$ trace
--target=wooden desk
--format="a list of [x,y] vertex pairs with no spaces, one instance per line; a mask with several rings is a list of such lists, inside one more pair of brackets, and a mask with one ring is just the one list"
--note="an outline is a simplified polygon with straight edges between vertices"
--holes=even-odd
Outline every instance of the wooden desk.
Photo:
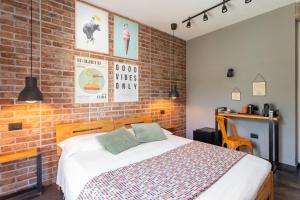
[[36,186],[33,187],[28,189],[23,190],[10,194],[0,197],[0,199],[8,199],[18,195],[21,194],[34,190],[37,190],[38,193],[39,194],[33,197],[40,196],[42,192],[42,159],[41,154],[37,148],[35,149],[29,150],[21,152],[10,154],[0,155],[0,164],[3,164],[9,162],[20,160],[27,158],[36,157],[36,168],[37,182]]
[[[265,117],[261,115],[252,115],[240,113],[220,113],[217,115],[226,117],[239,118],[243,118],[247,119],[260,120],[268,121],[270,119],[269,117]],[[271,119],[274,120],[278,121],[279,119],[279,117],[275,117]]]
[[[273,118],[261,116],[262,115],[253,115],[238,113],[226,113],[218,112],[219,108],[218,107],[215,111],[215,117],[219,116],[223,116],[229,118],[235,118],[244,119],[255,120],[264,121],[268,122],[269,126],[269,161],[272,165],[272,169],[274,173],[275,172],[279,165],[279,123],[280,117],[273,117]],[[217,133],[218,130],[218,124],[216,120],[215,122],[215,127]],[[273,151],[275,151],[275,162],[274,164],[274,160]],[[275,141],[275,146],[274,144]]]

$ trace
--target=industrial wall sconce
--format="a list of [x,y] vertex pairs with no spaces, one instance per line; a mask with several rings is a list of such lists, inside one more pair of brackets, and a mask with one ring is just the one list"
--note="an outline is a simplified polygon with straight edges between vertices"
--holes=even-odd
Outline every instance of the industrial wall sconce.
[[[209,8],[204,10],[201,12],[182,21],[182,23],[187,23],[186,26],[187,28],[191,28],[192,26],[191,21],[192,19],[197,17],[201,15],[203,15],[203,21],[208,21],[208,17],[207,13],[212,10],[218,7],[222,6],[222,13],[226,13],[228,10],[227,5],[226,7],[226,3],[230,2],[232,0],[221,0],[223,1]],[[246,5],[247,4],[252,2],[252,0],[245,0]]]
[[230,78],[234,77],[234,69],[233,68],[229,68],[227,72],[227,77]]

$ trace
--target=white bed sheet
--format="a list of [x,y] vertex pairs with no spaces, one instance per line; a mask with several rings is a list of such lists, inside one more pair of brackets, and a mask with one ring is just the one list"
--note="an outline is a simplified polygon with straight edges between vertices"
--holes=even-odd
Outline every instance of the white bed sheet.
[[[75,200],[87,182],[95,176],[105,172],[125,166],[158,155],[175,148],[193,141],[188,139],[183,138],[172,135],[168,135],[168,140],[153,142],[140,145],[114,156],[105,150],[95,150],[76,153],[69,157],[62,155],[59,161],[57,179],[57,183],[61,188],[65,196],[65,200]],[[236,164],[222,177],[214,184],[199,196],[196,200],[250,200],[255,199],[258,190],[270,171],[271,167],[270,163],[260,158],[251,155],[247,155]]]

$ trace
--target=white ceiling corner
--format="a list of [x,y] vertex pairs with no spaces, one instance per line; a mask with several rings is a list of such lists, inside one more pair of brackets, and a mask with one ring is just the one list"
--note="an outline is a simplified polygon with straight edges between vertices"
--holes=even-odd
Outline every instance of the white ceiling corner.
[[222,1],[220,0],[190,0],[186,1],[178,0],[85,0],[88,2],[111,11],[127,17],[165,32],[171,33],[170,24],[174,22],[178,23],[178,29],[175,33],[176,36],[188,41],[191,39],[230,25],[284,6],[295,2],[299,2],[300,0],[252,0],[250,4],[245,4],[243,0],[233,0],[228,3],[229,10],[226,14],[221,13],[221,6],[208,13],[209,20],[205,22],[202,20],[202,16],[195,18],[192,22],[192,28],[188,29],[181,21],[210,7]]

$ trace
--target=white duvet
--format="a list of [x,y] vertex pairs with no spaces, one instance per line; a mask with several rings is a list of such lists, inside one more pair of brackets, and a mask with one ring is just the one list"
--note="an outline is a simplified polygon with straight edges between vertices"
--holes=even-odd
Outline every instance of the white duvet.
[[[167,135],[168,139],[167,140],[148,143],[137,146],[121,153],[117,155],[113,155],[105,150],[97,148],[83,151],[78,151],[71,154],[63,153],[59,161],[57,179],[57,183],[61,188],[65,196],[65,200],[75,200],[88,181],[99,174],[125,166],[158,155],[182,145],[187,144],[193,140],[183,138],[172,135]],[[196,199],[201,200],[250,200],[255,199],[258,190],[271,169],[270,163],[260,158],[251,155],[247,155],[236,164],[222,177],[214,184],[204,192]]]

